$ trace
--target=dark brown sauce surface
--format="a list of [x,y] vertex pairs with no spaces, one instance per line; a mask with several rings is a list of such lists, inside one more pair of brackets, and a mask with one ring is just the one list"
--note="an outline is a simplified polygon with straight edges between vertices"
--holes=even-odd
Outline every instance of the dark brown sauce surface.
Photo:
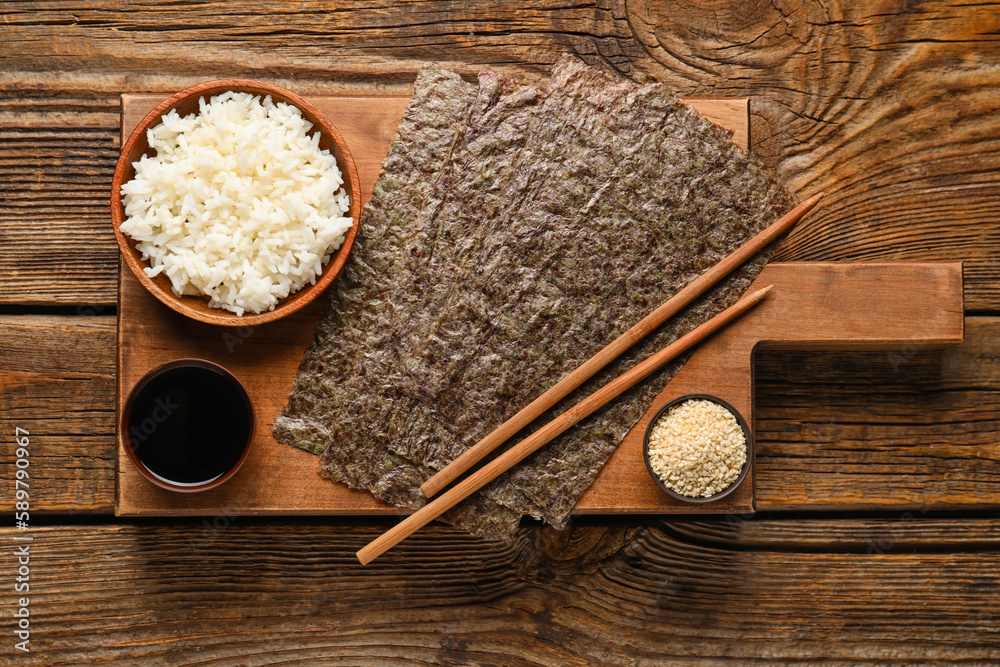
[[194,366],[182,366],[167,370],[150,381],[136,395],[127,425],[127,438],[142,464],[157,477],[178,484],[196,484],[210,481],[224,474],[237,464],[246,446],[250,430],[250,419],[248,406],[240,389],[231,379],[212,369]]

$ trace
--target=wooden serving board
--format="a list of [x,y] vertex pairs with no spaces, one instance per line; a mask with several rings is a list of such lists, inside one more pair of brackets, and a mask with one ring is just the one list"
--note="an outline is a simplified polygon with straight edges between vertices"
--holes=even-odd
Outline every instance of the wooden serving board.
[[[641,438],[652,412],[669,399],[685,393],[710,393],[727,400],[753,425],[752,355],[757,346],[887,349],[957,343],[964,337],[961,264],[874,264],[870,265],[797,263],[768,265],[755,285],[775,284],[775,289],[765,302],[701,346],[627,437],[573,511],[578,514],[745,513],[754,510],[753,469],[738,491],[719,503],[693,506],[680,503],[663,494],[648,476],[641,455]],[[253,328],[222,328],[187,319],[162,305],[123,266],[119,277],[118,330],[118,410],[131,389],[146,372],[164,362],[185,357],[198,357],[217,362],[232,371],[247,387],[257,411],[258,434],[246,464],[229,482],[213,490],[193,494],[172,493],[150,484],[130,465],[118,433],[116,514],[120,516],[223,515],[376,515],[405,513],[363,493],[319,477],[317,456],[277,443],[271,434],[274,418],[284,406],[322,308],[322,299],[290,317]],[[399,97],[369,98],[314,97],[309,100],[337,125],[350,147],[358,168],[363,199],[367,201],[408,99]],[[689,100],[701,113],[734,131],[734,141],[748,148],[748,100]],[[122,95],[122,132],[124,138],[163,97],[154,95]]]

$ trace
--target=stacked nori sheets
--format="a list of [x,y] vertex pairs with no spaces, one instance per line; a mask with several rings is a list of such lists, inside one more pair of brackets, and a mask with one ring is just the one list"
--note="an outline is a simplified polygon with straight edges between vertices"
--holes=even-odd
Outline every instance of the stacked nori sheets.
[[[640,85],[603,73],[566,56],[556,64],[551,80],[542,86],[523,85],[488,69],[479,74],[479,88],[434,65],[424,68],[361,223],[358,238],[303,362],[288,405],[275,422],[278,440],[321,454],[321,474],[401,506],[414,507],[423,502],[418,485],[791,207],[792,199],[768,173],[730,142],[730,135],[689,110],[661,84]],[[563,527],[577,498],[589,486],[618,443],[681,364],[677,361],[565,433],[445,517],[479,535],[497,537],[510,534],[523,513]],[[514,438],[510,445],[652,353],[735,302],[767,261],[758,255]]]

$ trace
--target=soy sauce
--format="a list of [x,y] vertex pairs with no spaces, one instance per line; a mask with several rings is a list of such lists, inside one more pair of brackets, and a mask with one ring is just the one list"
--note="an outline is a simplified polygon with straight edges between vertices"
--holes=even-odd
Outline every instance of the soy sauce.
[[184,364],[165,369],[147,380],[134,396],[127,419],[125,436],[142,465],[155,476],[166,482],[182,485],[204,484],[218,478],[236,466],[249,444],[253,422],[252,408],[244,390],[234,378],[215,368],[189,364]]

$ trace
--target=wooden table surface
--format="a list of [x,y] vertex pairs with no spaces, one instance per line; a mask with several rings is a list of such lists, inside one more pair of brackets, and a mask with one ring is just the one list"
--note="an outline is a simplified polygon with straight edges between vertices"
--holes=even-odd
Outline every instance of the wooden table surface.
[[[5,2],[0,5],[0,382],[0,495],[7,520],[0,530],[0,664],[504,664],[999,664],[1000,658],[1000,158],[1000,5],[951,1],[846,3],[798,0],[690,3],[650,0],[479,2],[80,2]],[[436,60],[471,77],[484,64],[528,80],[542,79],[563,51],[636,80],[661,80],[684,96],[751,97],[753,148],[799,196],[830,193],[779,250],[778,260],[964,260],[967,340],[943,351],[906,347],[886,352],[765,352],[756,360],[757,515],[693,519],[578,520],[563,533],[528,523],[508,546],[483,542],[446,526],[428,528],[368,568],[358,565],[352,553],[393,523],[391,519],[265,519],[225,515],[173,520],[126,520],[113,517],[117,250],[109,221],[108,191],[118,151],[119,95],[124,92],[168,93],[213,77],[248,77],[270,81],[305,94],[407,94],[422,60]],[[15,527],[15,430],[30,432],[30,529]],[[30,654],[15,649],[18,598],[30,598]],[[30,544],[30,593],[15,593],[19,547]]]

